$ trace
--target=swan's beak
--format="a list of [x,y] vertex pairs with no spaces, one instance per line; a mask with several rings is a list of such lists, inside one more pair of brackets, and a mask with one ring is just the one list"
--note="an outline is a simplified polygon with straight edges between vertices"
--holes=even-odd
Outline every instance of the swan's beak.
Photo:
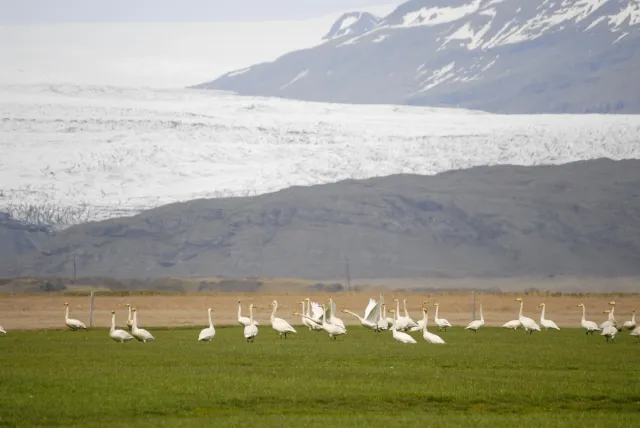
[[612,301],[608,303],[611,305],[615,305],[616,304],[615,301]]
[[545,305],[541,304],[540,303],[539,307],[543,307]]
[[111,313],[114,314],[115,314],[115,310],[112,310]]

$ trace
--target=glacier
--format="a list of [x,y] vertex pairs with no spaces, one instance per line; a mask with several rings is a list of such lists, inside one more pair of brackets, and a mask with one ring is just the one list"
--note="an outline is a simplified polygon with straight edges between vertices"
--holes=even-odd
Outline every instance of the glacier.
[[49,211],[48,221],[60,229],[72,224],[134,214],[160,205],[200,198],[238,197],[263,194],[292,186],[302,186],[401,173],[432,174],[480,165],[512,164],[519,165],[557,164],[599,158],[640,159],[640,115],[500,115],[471,110],[390,105],[348,105],[241,96],[232,93],[203,90],[52,84],[0,84],[0,210],[27,221],[33,221],[33,211]]

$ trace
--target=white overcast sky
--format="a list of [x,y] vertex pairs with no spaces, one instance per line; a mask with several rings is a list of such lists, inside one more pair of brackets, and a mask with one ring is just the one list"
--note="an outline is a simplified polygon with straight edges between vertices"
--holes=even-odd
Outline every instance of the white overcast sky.
[[0,23],[43,23],[66,22],[141,22],[169,22],[206,21],[210,22],[295,20],[308,19],[341,11],[394,3],[394,0],[0,0]]

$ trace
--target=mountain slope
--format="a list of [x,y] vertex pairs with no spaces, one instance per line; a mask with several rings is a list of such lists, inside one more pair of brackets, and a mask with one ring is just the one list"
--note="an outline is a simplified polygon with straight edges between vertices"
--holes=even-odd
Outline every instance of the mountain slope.
[[242,94],[265,95],[319,101],[362,103],[389,103],[465,107],[496,112],[520,113],[559,112],[640,112],[640,84],[634,74],[640,67],[640,0],[452,0],[412,0],[401,5],[371,30],[355,36],[345,35],[310,49],[289,53],[272,62],[255,65],[241,75],[227,74],[195,88],[232,90]]
[[333,25],[327,34],[323,38],[323,40],[330,40],[345,36],[356,36],[367,32],[374,28],[380,21],[380,18],[368,12],[349,12],[342,15]]
[[0,260],[0,275],[69,274],[71,256],[76,253],[79,276],[99,275],[128,277],[201,276],[254,276],[334,278],[342,275],[346,256],[350,259],[353,278],[430,277],[500,277],[530,275],[563,275],[627,276],[640,275],[640,160],[614,161],[604,159],[555,166],[494,166],[447,172],[435,176],[399,175],[307,187],[294,187],[274,193],[244,198],[203,199],[163,206],[134,216],[75,226],[57,234],[37,251]]

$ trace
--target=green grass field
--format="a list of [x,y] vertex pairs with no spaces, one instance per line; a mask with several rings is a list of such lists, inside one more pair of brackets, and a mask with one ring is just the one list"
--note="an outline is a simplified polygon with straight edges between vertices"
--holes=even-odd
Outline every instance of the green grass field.
[[440,334],[448,343],[443,346],[425,344],[420,334],[414,334],[419,344],[407,345],[393,341],[390,332],[378,333],[354,326],[349,328],[348,334],[331,343],[325,334],[298,328],[299,333],[284,341],[268,326],[262,326],[255,344],[244,344],[241,327],[219,328],[212,343],[197,343],[199,329],[149,330],[157,337],[155,343],[113,343],[105,329],[86,332],[58,331],[12,332],[0,338],[0,426],[131,427],[226,427],[230,426],[289,427],[423,426],[436,427],[565,427],[636,426],[640,418],[640,341],[622,332],[613,344],[598,336],[585,336],[582,330],[572,329],[526,335],[522,332],[486,327],[476,334],[457,328]]

